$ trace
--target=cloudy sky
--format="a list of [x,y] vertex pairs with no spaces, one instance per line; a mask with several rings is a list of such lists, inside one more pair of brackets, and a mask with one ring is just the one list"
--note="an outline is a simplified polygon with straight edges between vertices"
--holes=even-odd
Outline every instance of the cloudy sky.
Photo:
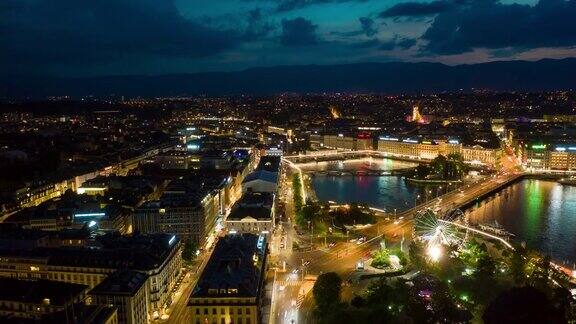
[[422,1],[387,0],[0,0],[0,69],[8,75],[26,75],[30,74],[76,76],[119,74],[152,74],[239,70],[259,66],[400,61],[430,61],[451,64],[473,63],[497,60],[576,57],[576,0],[444,0]]

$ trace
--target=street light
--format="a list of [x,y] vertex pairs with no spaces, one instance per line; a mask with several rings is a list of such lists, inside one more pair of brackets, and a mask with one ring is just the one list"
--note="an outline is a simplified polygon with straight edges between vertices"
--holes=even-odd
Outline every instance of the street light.
[[428,248],[426,252],[428,256],[432,262],[437,262],[440,258],[442,254],[442,250],[440,246],[438,245],[433,245],[429,247]]

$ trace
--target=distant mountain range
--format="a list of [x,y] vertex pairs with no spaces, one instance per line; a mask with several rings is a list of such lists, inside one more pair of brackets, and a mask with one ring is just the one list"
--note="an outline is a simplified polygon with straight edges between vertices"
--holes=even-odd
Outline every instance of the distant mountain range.
[[37,98],[68,95],[76,97],[92,95],[98,97],[107,97],[112,95],[132,97],[150,97],[194,95],[271,94],[287,92],[308,93],[331,92],[359,92],[400,93],[435,92],[463,90],[468,91],[474,88],[505,91],[509,90],[532,91],[576,88],[576,58],[558,60],[547,59],[538,61],[508,61],[452,66],[436,63],[368,63],[329,65],[283,66],[254,68],[238,72],[220,72],[142,76],[110,76],[83,78],[13,78],[0,80],[0,97],[11,98]]

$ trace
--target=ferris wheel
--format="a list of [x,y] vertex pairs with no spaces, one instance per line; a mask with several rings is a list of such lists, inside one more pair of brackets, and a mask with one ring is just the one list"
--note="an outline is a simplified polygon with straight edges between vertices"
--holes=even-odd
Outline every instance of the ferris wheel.
[[459,209],[448,212],[443,215],[440,215],[429,209],[417,213],[414,219],[414,232],[416,237],[425,242],[430,246],[445,245],[461,245],[464,241],[466,237],[466,233],[462,231],[452,223],[465,214]]

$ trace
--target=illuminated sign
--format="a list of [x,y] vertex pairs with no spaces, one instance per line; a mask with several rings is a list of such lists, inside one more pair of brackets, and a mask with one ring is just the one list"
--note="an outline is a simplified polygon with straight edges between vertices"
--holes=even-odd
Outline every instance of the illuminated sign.
[[428,141],[423,141],[422,144],[432,144],[432,142]]
[[104,213],[81,213],[79,214],[74,214],[74,217],[103,217],[107,215]]
[[338,137],[343,137],[345,135],[341,134],[338,134]]
[[451,144],[459,144],[459,141],[457,140],[449,140],[448,142]]
[[197,144],[188,144],[187,147],[187,149],[192,150],[196,150],[200,149],[200,146]]
[[262,250],[264,245],[265,236],[261,235],[260,235],[257,242],[257,248],[261,250]]
[[566,151],[566,148],[564,147],[556,147],[556,149],[554,150],[561,152]]
[[576,147],[568,147],[568,150],[572,151],[576,151]]
[[79,194],[83,194],[90,191],[103,191],[107,189],[104,187],[81,187],[77,189],[77,193]]
[[546,147],[546,145],[544,144],[534,144],[533,146],[532,144],[532,149],[545,149]]
[[388,137],[382,137],[378,138],[381,140],[390,141],[399,141],[399,139],[397,138],[390,137],[386,136]]
[[404,139],[403,142],[408,143],[418,143],[418,142],[417,140],[413,140],[408,138],[409,139]]

